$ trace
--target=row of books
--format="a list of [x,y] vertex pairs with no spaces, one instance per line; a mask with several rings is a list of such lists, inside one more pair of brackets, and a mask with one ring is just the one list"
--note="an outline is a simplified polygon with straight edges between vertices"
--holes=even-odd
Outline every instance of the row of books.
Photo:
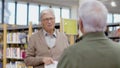
[[9,58],[17,59],[21,59],[25,58],[25,50],[20,48],[21,47],[8,47],[7,50],[6,57]]
[[7,43],[26,43],[27,41],[27,34],[23,32],[10,32],[8,33],[7,34]]
[[31,66],[27,67],[24,62],[17,61],[15,62],[11,62],[6,64],[6,68],[34,68]]

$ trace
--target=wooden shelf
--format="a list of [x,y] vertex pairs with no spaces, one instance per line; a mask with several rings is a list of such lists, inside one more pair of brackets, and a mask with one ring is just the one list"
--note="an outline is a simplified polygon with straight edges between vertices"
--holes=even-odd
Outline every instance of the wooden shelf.
[[25,60],[24,59],[18,58],[6,58],[9,60],[21,61]]
[[6,43],[9,45],[23,45],[27,43],[25,43]]

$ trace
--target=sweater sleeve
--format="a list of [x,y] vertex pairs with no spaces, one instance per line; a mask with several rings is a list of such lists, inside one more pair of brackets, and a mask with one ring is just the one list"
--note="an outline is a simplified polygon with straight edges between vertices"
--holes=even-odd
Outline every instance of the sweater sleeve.
[[24,60],[25,64],[28,66],[36,66],[42,64],[43,64],[43,60],[42,62],[43,57],[37,56],[35,56],[35,49],[36,51],[35,46],[35,41],[33,37],[30,37],[29,40],[28,44],[28,48],[26,50],[26,56]]

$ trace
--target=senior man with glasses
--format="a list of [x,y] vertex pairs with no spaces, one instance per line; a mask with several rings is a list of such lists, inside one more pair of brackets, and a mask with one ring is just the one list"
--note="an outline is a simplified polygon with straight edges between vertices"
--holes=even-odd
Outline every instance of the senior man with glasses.
[[26,58],[24,60],[27,66],[28,65],[33,66],[33,68],[44,68],[44,65],[48,65],[53,63],[54,61],[58,61],[60,56],[65,48],[69,45],[68,42],[68,40],[65,34],[60,32],[56,29],[55,28],[55,17],[54,13],[52,9],[46,9],[42,11],[40,15],[41,25],[42,25],[42,29],[41,29],[36,33],[31,36],[29,40],[28,47],[26,50]]

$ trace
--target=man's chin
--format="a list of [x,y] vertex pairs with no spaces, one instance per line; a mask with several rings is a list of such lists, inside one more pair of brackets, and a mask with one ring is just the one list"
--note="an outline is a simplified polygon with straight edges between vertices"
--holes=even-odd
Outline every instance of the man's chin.
[[52,27],[48,27],[48,29],[55,29]]
[[53,28],[48,28],[49,31],[53,30]]

